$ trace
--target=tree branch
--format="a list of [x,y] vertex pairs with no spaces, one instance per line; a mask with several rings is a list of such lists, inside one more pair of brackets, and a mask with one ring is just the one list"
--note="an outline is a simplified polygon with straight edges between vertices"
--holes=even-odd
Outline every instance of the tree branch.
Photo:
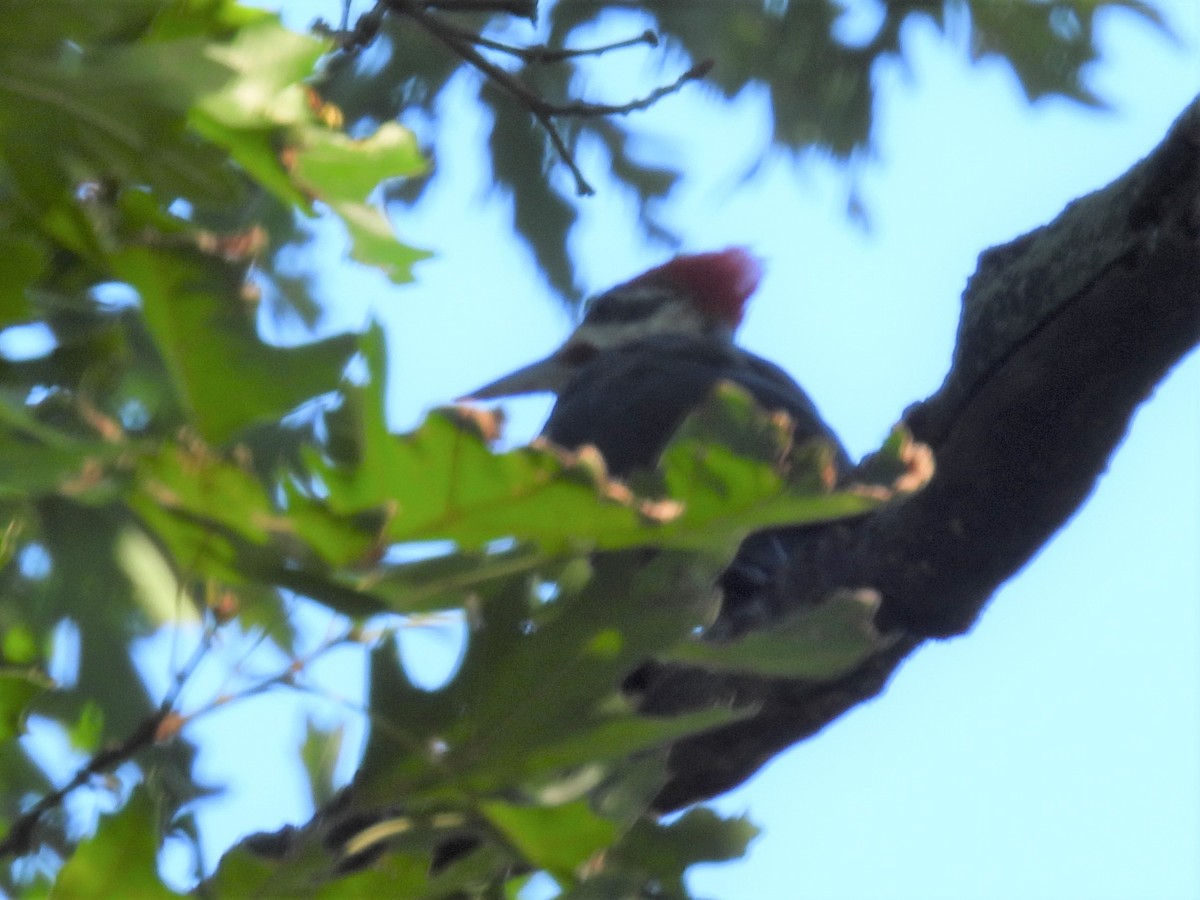
[[505,13],[532,20],[536,20],[537,10],[536,0],[427,0],[420,5],[427,9],[436,9],[451,13],[474,12],[492,12]]
[[722,675],[676,665],[651,665],[638,674],[649,712],[668,713],[735,703],[759,707],[750,719],[679,742],[670,752],[674,779],[658,796],[655,806],[666,811],[719,794],[746,779],[774,754],[815,733],[854,705],[877,694],[900,661],[928,637],[950,637],[968,630],[997,588],[1023,566],[1076,511],[1094,488],[1138,406],[1181,357],[1200,342],[1200,97],[1180,117],[1158,149],[1113,184],[1071,204],[1053,223],[983,255],[965,294],[953,366],[939,392],[908,409],[903,419],[917,439],[933,447],[938,471],[924,491],[852,523],[794,533],[781,602],[791,610],[818,602],[838,587],[873,587],[883,595],[877,624],[905,637],[834,684]]
[[651,47],[658,47],[659,39],[655,32],[647,30],[641,34],[631,38],[589,48],[552,48],[546,45],[532,45],[525,47],[505,44],[482,36],[468,33],[469,39],[476,45],[514,56],[529,64],[547,64],[560,62],[575,58],[601,55],[612,50],[627,48],[644,44]]
[[43,796],[18,818],[0,844],[0,860],[12,856],[24,856],[33,849],[35,832],[43,816],[63,803],[68,795],[88,782],[95,776],[114,769],[154,743],[171,713],[170,706],[165,702],[156,711],[142,720],[124,740],[97,753],[62,787]]

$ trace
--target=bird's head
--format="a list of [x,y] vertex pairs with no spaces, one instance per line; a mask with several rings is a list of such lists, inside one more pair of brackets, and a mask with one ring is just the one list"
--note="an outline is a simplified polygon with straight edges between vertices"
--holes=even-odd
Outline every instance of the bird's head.
[[593,298],[587,305],[584,318],[562,345],[546,358],[515,371],[466,395],[463,399],[485,399],[544,391],[559,392],[581,367],[603,351],[658,334],[683,334],[729,344],[743,317],[745,304],[757,287],[761,276],[761,262],[744,248],[737,247],[702,254],[681,255]]

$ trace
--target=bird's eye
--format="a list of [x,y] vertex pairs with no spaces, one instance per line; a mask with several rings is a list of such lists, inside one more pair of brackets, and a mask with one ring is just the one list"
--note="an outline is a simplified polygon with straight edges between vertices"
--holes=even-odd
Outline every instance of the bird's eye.
[[663,306],[663,297],[659,291],[648,291],[642,287],[638,291],[630,293],[618,292],[610,292],[597,299],[589,308],[584,317],[584,322],[594,325],[605,324],[623,324],[642,321],[650,318]]
[[570,344],[562,349],[558,355],[561,362],[570,366],[579,366],[585,364],[594,358],[600,352],[593,344],[581,342]]

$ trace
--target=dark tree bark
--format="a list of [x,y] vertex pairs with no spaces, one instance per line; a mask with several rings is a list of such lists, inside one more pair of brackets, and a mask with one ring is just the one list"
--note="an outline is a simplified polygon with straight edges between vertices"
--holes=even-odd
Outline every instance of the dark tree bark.
[[937,472],[922,491],[848,524],[795,536],[779,607],[785,611],[812,605],[838,588],[873,587],[883,598],[875,621],[882,630],[900,635],[896,642],[835,683],[718,674],[674,664],[649,666],[638,675],[647,711],[664,713],[734,702],[759,708],[751,718],[680,742],[670,750],[673,779],[656,799],[659,810],[674,809],[721,793],[746,779],[776,753],[816,732],[858,703],[876,695],[901,661],[924,641],[967,632],[998,587],[1018,571],[1080,507],[1096,485],[1140,404],[1178,361],[1200,341],[1200,97],[1187,108],[1158,148],[1116,182],[1070,204],[1054,222],[983,255],[966,291],[952,367],[938,392],[908,409],[903,419],[917,440],[932,447]]

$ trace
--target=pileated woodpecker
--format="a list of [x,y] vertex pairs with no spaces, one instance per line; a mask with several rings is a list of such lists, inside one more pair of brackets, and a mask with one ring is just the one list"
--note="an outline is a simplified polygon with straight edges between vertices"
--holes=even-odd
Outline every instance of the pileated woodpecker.
[[[593,298],[579,326],[553,354],[470,393],[467,399],[483,399],[541,391],[555,392],[557,400],[542,435],[568,450],[590,443],[600,450],[611,473],[619,477],[654,465],[682,420],[723,380],[739,384],[766,410],[783,410],[792,418],[796,442],[820,437],[833,447],[839,477],[850,470],[849,458],[804,391],[779,367],[734,345],[733,337],[743,317],[745,304],[757,287],[761,273],[760,261],[743,248],[731,248],[721,251],[677,257]],[[787,528],[753,535],[744,542],[735,560],[721,578],[724,599],[722,632],[734,634],[771,615],[777,604],[769,587],[786,562]]]

